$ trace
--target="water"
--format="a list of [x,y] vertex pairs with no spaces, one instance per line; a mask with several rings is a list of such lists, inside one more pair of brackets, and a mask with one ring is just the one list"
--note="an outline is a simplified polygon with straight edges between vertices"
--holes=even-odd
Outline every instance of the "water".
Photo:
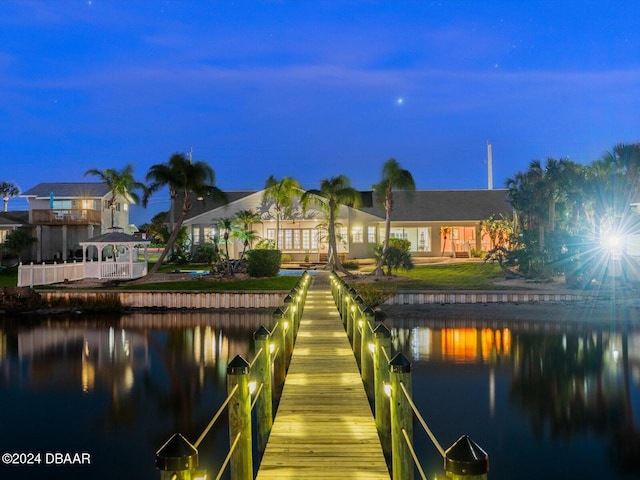
[[[158,480],[159,474],[154,468],[155,451],[176,431],[195,441],[226,396],[226,363],[237,354],[252,360],[251,334],[261,325],[271,325],[270,311],[222,313],[187,312],[126,315],[116,319],[19,321],[0,323],[0,452],[47,453],[88,453],[92,464],[68,466],[44,465],[0,465],[0,478],[41,479],[115,479]],[[404,353],[412,360],[414,400],[442,446],[447,448],[465,433],[490,454],[490,480],[527,480],[576,478],[625,480],[640,477],[637,461],[640,449],[640,328],[629,326],[440,319],[436,321],[415,318],[388,322],[394,336],[393,349]],[[215,474],[228,448],[225,414],[200,446],[200,464]],[[414,437],[420,459],[430,480],[442,472],[442,459],[416,422]]]
[[[446,450],[465,433],[489,453],[490,480],[527,480],[576,478],[587,479],[625,479],[640,478],[640,420],[640,328],[627,326],[570,324],[542,322],[433,321],[414,319],[393,323],[394,349],[404,352],[412,361],[414,400],[436,438]],[[415,424],[414,437],[428,478],[442,473],[442,458],[419,425]]]

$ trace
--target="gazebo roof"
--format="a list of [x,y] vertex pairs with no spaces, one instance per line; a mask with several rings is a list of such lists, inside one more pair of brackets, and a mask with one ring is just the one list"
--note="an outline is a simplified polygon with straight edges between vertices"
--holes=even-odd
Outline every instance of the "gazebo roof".
[[116,231],[110,231],[79,243],[81,245],[94,244],[92,245],[103,244],[113,245],[116,244],[124,245],[145,244],[150,244],[150,241],[141,239],[132,235],[126,234],[119,229]]

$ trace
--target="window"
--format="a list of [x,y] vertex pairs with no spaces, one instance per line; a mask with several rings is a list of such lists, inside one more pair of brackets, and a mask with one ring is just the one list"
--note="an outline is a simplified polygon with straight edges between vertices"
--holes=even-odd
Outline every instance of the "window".
[[376,238],[376,227],[374,226],[369,226],[367,229],[367,242],[373,244],[377,243]]
[[206,242],[213,242],[215,239],[216,233],[216,229],[213,227],[205,227],[204,230],[204,237]]
[[192,237],[193,245],[199,245],[200,243],[200,229],[197,227],[192,230]]
[[363,230],[361,226],[356,226],[352,227],[352,243],[363,243],[364,241],[363,234]]

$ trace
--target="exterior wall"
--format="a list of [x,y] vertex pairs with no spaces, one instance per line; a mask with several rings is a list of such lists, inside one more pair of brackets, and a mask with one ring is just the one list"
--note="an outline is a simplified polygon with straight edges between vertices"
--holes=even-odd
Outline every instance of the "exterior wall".
[[[111,227],[111,210],[105,206],[107,197],[92,197],[84,199],[76,198],[56,198],[53,202],[76,202],[71,205],[59,203],[54,205],[54,212],[60,212],[60,223],[53,224],[37,224],[34,229],[34,237],[38,238],[38,243],[33,247],[32,256],[38,262],[56,260],[70,260],[83,257],[77,252],[81,249],[79,243],[101,234]],[[114,213],[114,224],[124,229],[124,233],[129,233],[129,203],[122,197],[118,197],[118,207]],[[38,210],[43,211],[52,210],[49,199],[30,197],[29,202],[29,223],[34,223],[34,211]],[[88,222],[82,221],[78,222],[74,215],[79,211],[81,216],[83,210],[95,211],[99,213],[100,225],[87,224]]]

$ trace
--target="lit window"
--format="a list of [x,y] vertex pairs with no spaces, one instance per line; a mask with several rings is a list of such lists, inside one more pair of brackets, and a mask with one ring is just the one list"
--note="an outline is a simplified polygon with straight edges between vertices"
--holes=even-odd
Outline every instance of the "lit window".
[[374,226],[369,226],[367,229],[367,233],[368,243],[376,243],[376,227]]
[[363,238],[363,231],[362,227],[358,226],[354,226],[352,229],[352,242],[355,243],[363,243],[364,239]]

